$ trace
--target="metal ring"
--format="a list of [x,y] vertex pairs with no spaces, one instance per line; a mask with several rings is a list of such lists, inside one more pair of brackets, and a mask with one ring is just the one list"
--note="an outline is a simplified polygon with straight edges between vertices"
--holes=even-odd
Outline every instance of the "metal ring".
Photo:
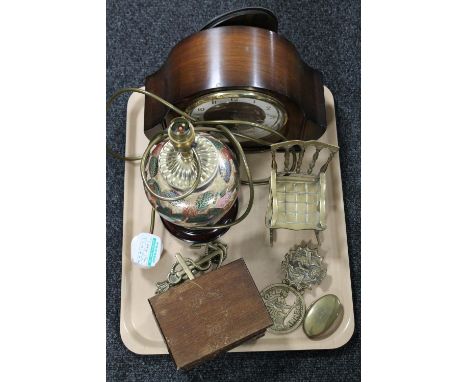
[[158,194],[152,190],[147,181],[145,175],[145,169],[148,159],[150,151],[153,147],[163,139],[167,137],[167,133],[161,132],[155,136],[148,145],[142,157],[140,165],[140,173],[143,181],[144,187],[151,195],[161,200],[171,202],[180,200],[185,198],[191,195],[199,185],[202,171],[201,172],[200,159],[198,154],[193,147],[191,150],[194,156],[195,165],[197,173],[196,178],[190,188],[182,194],[178,196],[174,197],[166,197]]
[[[236,150],[237,154],[243,162],[244,167],[249,183],[249,202],[243,214],[238,218],[232,222],[227,224],[218,225],[201,227],[191,227],[191,229],[196,230],[207,230],[229,228],[237,224],[238,224],[246,218],[250,212],[253,204],[254,196],[254,186],[245,154],[239,142],[226,127],[220,125],[216,126],[220,131],[220,133],[224,134],[231,142],[234,146]],[[195,128],[195,130],[203,130],[203,126],[199,128]]]

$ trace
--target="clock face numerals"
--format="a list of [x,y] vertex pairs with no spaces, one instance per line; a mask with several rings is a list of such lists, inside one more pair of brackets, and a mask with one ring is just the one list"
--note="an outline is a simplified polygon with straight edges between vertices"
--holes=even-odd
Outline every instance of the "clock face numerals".
[[[239,120],[257,123],[276,131],[280,130],[285,125],[287,117],[285,110],[279,101],[269,96],[255,92],[228,91],[224,92],[219,92],[203,96],[198,99],[190,106],[185,111],[198,120]],[[228,125],[234,131],[255,138],[260,139],[271,135],[271,133],[261,129],[246,125]]]

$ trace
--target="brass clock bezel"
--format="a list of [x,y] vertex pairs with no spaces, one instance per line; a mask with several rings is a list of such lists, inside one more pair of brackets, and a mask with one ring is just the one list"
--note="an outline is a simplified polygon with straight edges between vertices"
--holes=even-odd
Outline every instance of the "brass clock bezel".
[[[198,98],[188,106],[185,108],[185,112],[190,115],[194,109],[200,105],[205,103],[214,99],[235,98],[252,98],[272,104],[276,108],[278,109],[281,114],[281,118],[279,122],[279,128],[275,131],[281,131],[286,125],[288,121],[288,115],[285,107],[281,101],[276,98],[266,94],[258,91],[246,90],[226,90],[222,91],[218,91],[204,94]],[[267,135],[261,139],[269,136]]]

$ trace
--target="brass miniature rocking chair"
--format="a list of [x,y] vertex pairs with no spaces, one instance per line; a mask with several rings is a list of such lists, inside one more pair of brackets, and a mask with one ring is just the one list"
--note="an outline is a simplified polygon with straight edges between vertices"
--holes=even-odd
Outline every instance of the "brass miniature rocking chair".
[[[272,163],[270,182],[269,204],[266,215],[265,222],[270,231],[270,245],[273,246],[273,230],[280,228],[295,230],[314,230],[318,240],[318,231],[326,230],[326,214],[325,205],[326,183],[326,171],[335,153],[340,149],[336,146],[312,140],[310,141],[292,140],[271,145]],[[302,163],[306,150],[312,146],[315,150],[306,173],[301,173]],[[329,154],[327,159],[316,174],[313,173],[320,153],[324,149],[328,150]],[[279,149],[284,149],[284,169],[281,173],[277,171],[276,154]],[[293,151],[293,162],[290,168],[290,153],[296,146],[300,149],[298,155]]]

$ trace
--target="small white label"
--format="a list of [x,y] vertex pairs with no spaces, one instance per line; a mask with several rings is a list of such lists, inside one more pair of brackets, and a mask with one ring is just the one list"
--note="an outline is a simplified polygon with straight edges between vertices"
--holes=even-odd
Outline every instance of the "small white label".
[[161,239],[157,236],[149,233],[141,233],[132,239],[131,246],[131,259],[133,263],[140,267],[145,268],[149,268],[154,267],[159,260],[163,248]]

